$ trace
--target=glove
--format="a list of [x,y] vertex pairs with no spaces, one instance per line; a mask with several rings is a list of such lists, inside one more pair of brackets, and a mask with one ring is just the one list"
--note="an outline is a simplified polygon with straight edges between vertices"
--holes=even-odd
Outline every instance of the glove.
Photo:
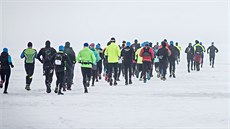
[[14,68],[14,65],[12,63],[11,68]]
[[73,64],[76,64],[76,61],[73,61]]

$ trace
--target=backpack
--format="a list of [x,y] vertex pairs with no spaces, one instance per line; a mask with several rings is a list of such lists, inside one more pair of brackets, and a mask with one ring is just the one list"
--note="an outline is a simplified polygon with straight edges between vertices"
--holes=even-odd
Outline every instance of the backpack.
[[196,51],[194,52],[201,52],[199,53],[203,52],[203,50],[201,46],[196,46]]
[[55,57],[55,65],[58,66],[63,66],[64,65],[63,61],[63,58],[61,54],[57,54]]
[[194,59],[195,62],[200,62],[201,60],[201,56],[199,54],[195,54]]
[[8,59],[8,54],[3,56],[2,54],[0,57],[0,68],[1,68],[8,65],[9,64]]
[[143,48],[144,50],[142,54],[143,57],[147,56],[151,56],[151,52],[150,54],[149,49],[151,48],[147,47],[148,48],[145,47]]
[[73,61],[74,61],[75,54],[72,48],[73,47],[69,47],[64,49],[64,53],[66,53],[70,60]]

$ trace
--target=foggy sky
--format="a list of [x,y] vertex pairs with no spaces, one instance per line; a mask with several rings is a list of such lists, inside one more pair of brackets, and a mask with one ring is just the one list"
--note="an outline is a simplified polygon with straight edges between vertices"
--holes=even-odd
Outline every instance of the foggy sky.
[[207,46],[213,41],[219,46],[224,46],[227,44],[228,20],[228,5],[227,0],[216,1],[212,0],[200,1],[196,0],[192,1],[187,0],[183,1],[174,0],[170,1],[163,0],[163,1],[150,0],[146,1],[136,0],[114,1],[116,0],[102,1],[78,1],[71,0],[67,1],[55,0],[51,0],[47,1],[43,0],[39,1],[19,0],[3,0],[1,4],[1,9],[2,13],[1,18],[2,47],[7,47],[11,49],[21,50],[26,47],[27,43],[31,40],[34,44],[34,47],[38,49],[44,46],[44,42],[48,39],[50,40],[55,48],[69,40],[76,51],[79,50],[84,42],[95,43],[100,43],[105,45],[111,37],[115,37],[117,39],[117,43],[120,44],[122,40],[132,41],[137,38],[140,42],[149,41],[153,42],[162,41],[165,37],[169,40],[178,41],[182,46],[186,47],[189,42],[193,42],[197,39],[201,41]]

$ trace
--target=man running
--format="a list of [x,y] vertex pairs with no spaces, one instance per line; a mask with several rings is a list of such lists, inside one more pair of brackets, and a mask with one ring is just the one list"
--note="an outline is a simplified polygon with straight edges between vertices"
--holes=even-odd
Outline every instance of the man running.
[[30,42],[27,44],[28,48],[23,50],[23,52],[21,54],[21,59],[25,58],[25,70],[27,75],[26,76],[26,85],[25,89],[29,91],[31,90],[30,86],[32,81],[34,70],[35,64],[35,60],[37,56],[37,51],[31,47],[34,45]]

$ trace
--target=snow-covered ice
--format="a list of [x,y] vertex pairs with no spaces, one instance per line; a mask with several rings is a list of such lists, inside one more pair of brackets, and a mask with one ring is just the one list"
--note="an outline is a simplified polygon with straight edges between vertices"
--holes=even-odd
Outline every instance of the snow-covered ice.
[[[84,94],[80,72],[79,65],[76,66],[74,83],[72,91],[67,91],[64,96],[59,96],[54,93],[48,94],[45,93],[44,79],[42,77],[42,67],[38,63],[32,86],[32,91],[29,92],[24,89],[23,76],[24,76],[23,69],[19,69],[15,68],[9,90],[9,95],[0,94],[1,102],[0,106],[1,116],[1,128],[6,129],[16,129],[20,128],[24,129],[51,128],[49,129],[60,128],[160,128],[191,128],[202,129],[210,128],[227,129],[229,120],[228,111],[228,103],[229,95],[228,91],[227,67],[227,63],[218,63],[218,57],[215,69],[213,69],[208,66],[206,61],[203,69],[199,72],[194,71],[187,74],[185,59],[177,67],[177,79],[169,78],[164,82],[156,78],[156,74],[146,85],[135,78],[132,85],[125,86],[123,78],[117,86],[110,86],[103,80],[97,83],[95,87],[89,87],[89,94]],[[54,83],[53,88],[54,91]]]
[[[12,70],[12,74],[8,91],[8,95],[1,94],[2,90],[0,88],[0,129],[90,129],[88,128],[97,129],[131,129],[135,128],[148,129],[230,129],[229,123],[230,119],[229,110],[229,72],[230,64],[229,59],[228,28],[228,9],[227,0],[186,1],[148,1],[142,2],[137,0],[131,1],[104,1],[93,2],[89,0],[77,2],[70,0],[66,2],[56,0],[44,1],[46,0],[36,1],[23,0],[18,1],[12,0],[3,0],[1,3],[1,43],[0,50],[4,47],[8,47],[15,66]],[[47,39],[51,40],[52,44],[56,49],[59,45],[67,40],[71,42],[71,44],[76,52],[80,50],[83,42],[100,42],[104,46],[111,36],[117,38],[118,43],[125,39],[132,41],[136,38],[142,42],[148,40],[155,42],[160,41],[164,38],[171,40],[178,41],[182,46],[181,62],[176,68],[176,79],[167,77],[167,81],[164,82],[157,79],[155,73],[153,78],[145,84],[134,77],[132,85],[125,86],[123,78],[118,82],[118,86],[110,86],[103,80],[97,83],[95,87],[90,87],[88,95],[83,93],[82,79],[79,64],[76,65],[74,83],[72,91],[67,91],[64,96],[58,96],[53,92],[56,80],[55,76],[52,86],[52,94],[45,94],[44,78],[42,75],[42,66],[37,60],[35,70],[34,79],[31,86],[32,90],[28,92],[25,89],[25,75],[23,63],[19,56],[28,41],[32,41],[37,50],[42,47]],[[194,42],[195,39],[202,40],[206,48],[210,45],[211,41],[215,41],[217,47],[220,51],[216,56],[216,64],[214,69],[209,67],[208,56],[206,53],[204,66],[200,72],[193,71],[187,74],[186,56],[183,51],[189,42]]]

